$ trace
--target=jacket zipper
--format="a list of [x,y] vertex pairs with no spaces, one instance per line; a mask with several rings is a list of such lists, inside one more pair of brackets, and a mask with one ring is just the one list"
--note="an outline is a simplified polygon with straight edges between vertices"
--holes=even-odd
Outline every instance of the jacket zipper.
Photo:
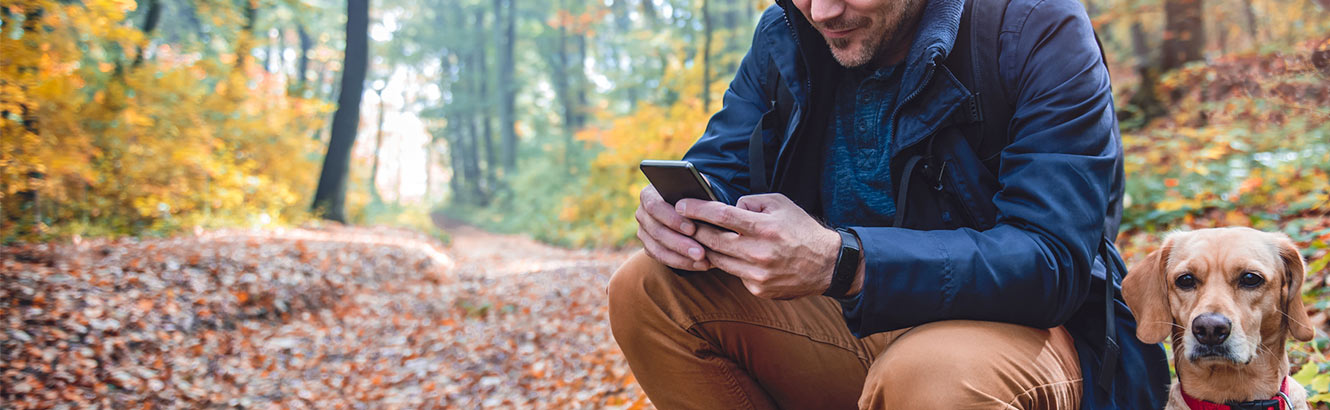
[[[928,61],[924,77],[917,87],[894,107],[889,120],[894,122],[901,108],[910,102],[920,94],[930,81],[936,69],[936,55]],[[908,146],[902,146],[892,152],[893,157],[902,151],[920,142],[932,137],[930,136],[920,139]],[[893,123],[893,128],[896,126]]]

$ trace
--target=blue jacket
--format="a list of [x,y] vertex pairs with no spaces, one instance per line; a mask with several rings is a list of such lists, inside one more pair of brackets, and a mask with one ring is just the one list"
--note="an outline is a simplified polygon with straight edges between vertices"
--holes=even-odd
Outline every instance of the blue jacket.
[[[904,62],[904,79],[897,111],[887,120],[896,121],[890,175],[902,175],[909,157],[925,157],[923,171],[911,174],[901,227],[851,227],[862,239],[868,272],[859,299],[843,311],[848,327],[857,337],[942,320],[965,319],[1007,322],[1042,328],[1065,325],[1076,341],[1085,385],[1083,408],[1158,409],[1166,402],[1169,374],[1162,346],[1142,344],[1135,337],[1135,322],[1120,296],[1119,277],[1105,281],[1105,262],[1121,263],[1112,242],[1117,234],[1123,188],[1122,152],[1108,74],[1084,8],[1075,0],[1011,0],[1000,16],[978,16],[973,18],[1000,18],[1000,36],[977,36],[997,46],[997,66],[967,57],[970,50],[953,50],[966,0],[928,0],[915,45]],[[704,134],[684,157],[707,175],[718,198],[731,204],[750,192],[749,137],[778,98],[766,90],[784,88],[794,100],[787,118],[763,133],[764,171],[772,191],[783,193],[814,216],[821,216],[819,196],[826,122],[832,113],[832,84],[845,70],[831,56],[824,40],[789,2],[779,0],[761,16],[751,47]],[[1105,283],[1112,285],[1116,340],[1122,351],[1117,362],[1105,366]],[[981,70],[997,70],[1002,96],[980,96],[964,84]],[[1009,118],[979,118],[979,97],[1003,98],[1010,106]],[[768,75],[773,64],[780,77]]]

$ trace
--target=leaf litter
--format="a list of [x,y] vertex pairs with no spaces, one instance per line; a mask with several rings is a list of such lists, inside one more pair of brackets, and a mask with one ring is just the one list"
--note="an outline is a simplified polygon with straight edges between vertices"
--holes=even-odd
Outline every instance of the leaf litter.
[[540,245],[529,239],[459,228],[451,250],[422,234],[387,228],[330,227],[317,229],[221,230],[163,239],[75,240],[71,243],[18,245],[0,249],[0,402],[13,409],[64,408],[641,408],[650,406],[609,333],[604,287],[614,268],[627,257],[621,252],[571,251]]

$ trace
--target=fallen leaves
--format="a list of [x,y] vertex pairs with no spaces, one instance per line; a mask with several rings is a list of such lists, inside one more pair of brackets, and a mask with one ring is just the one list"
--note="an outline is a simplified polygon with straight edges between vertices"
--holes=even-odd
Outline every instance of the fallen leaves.
[[527,239],[494,235],[474,237],[481,245],[461,245],[469,238],[455,235],[458,265],[425,236],[387,229],[333,228],[319,231],[223,231],[159,240],[84,241],[76,245],[27,245],[0,249],[0,399],[7,408],[93,407],[426,408],[520,407],[525,408],[639,408],[646,404],[609,332],[603,286],[622,255],[566,251],[530,244]]

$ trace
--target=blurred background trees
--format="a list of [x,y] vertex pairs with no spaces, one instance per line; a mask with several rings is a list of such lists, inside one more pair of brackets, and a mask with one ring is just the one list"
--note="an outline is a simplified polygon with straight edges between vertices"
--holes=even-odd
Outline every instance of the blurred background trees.
[[[646,183],[635,168],[641,158],[678,158],[702,131],[750,42],[753,26],[770,1],[649,0],[555,1],[479,0],[380,0],[369,4],[323,0],[242,0],[215,2],[188,0],[4,0],[0,5],[0,183],[0,223],[5,241],[72,235],[167,233],[184,227],[298,222],[316,215],[356,223],[410,219],[425,224],[432,209],[466,222],[570,245],[624,245],[633,239],[636,194]],[[1326,171],[1330,166],[1327,83],[1330,14],[1325,0],[1084,0],[1107,50],[1128,148],[1131,199],[1125,227],[1150,231],[1217,214],[1252,225],[1321,216],[1327,211]],[[356,40],[368,36],[363,58]]]

